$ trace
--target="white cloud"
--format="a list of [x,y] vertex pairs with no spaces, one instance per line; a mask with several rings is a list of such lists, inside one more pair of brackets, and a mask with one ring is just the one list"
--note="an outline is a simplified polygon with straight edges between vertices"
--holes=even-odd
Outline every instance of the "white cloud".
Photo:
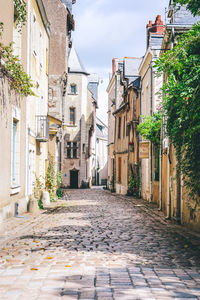
[[164,21],[165,10],[163,9],[168,6],[170,0],[144,0],[140,1],[132,0],[78,0],[74,6],[75,24],[76,24],[73,38],[75,46],[83,63],[88,71],[98,73],[105,82],[99,86],[99,109],[97,113],[99,115],[103,115],[106,119],[107,103],[106,104],[107,98],[106,90],[108,83],[108,74],[111,72],[112,58],[117,57],[121,59],[125,56],[144,56],[146,45],[146,26],[150,18],[153,22],[157,15],[161,14]]

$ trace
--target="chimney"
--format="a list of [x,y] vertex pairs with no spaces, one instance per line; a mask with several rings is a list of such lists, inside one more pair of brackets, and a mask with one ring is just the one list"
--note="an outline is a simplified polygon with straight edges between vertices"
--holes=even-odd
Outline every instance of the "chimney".
[[115,73],[117,65],[116,67],[116,61],[118,61],[118,58],[113,58],[112,63],[112,72]]
[[151,34],[152,35],[163,35],[164,33],[164,24],[162,20],[161,21],[161,16],[159,15],[157,15],[154,25],[152,22],[152,20],[150,20],[146,27],[147,29],[147,48],[148,48],[150,41]]

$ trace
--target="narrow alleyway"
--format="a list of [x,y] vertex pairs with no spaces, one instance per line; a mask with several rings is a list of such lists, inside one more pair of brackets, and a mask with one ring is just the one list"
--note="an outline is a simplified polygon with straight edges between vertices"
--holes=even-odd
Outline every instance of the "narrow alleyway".
[[164,221],[143,206],[142,201],[131,200],[125,197],[117,197],[105,191],[93,189],[95,190],[85,190],[67,191],[65,198],[57,209],[49,209],[44,212],[21,233],[20,232],[0,250],[0,299],[83,299],[121,300],[148,299],[200,299],[200,239],[196,238],[189,239],[178,227]]

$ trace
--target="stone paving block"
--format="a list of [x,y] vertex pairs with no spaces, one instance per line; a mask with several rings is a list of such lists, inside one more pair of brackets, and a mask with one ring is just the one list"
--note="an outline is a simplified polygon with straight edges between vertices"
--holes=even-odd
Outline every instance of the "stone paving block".
[[198,288],[200,284],[200,251],[191,247],[184,248],[185,243],[178,231],[182,230],[167,222],[163,223],[157,219],[154,223],[154,216],[137,205],[137,200],[128,198],[123,196],[117,197],[104,191],[87,190],[87,191],[73,190],[68,192],[67,206],[63,206],[34,219],[34,224],[21,234],[21,239],[19,234],[6,244],[6,250],[0,249],[0,253],[8,260],[0,270],[0,294],[14,290],[19,290],[21,299],[57,299],[76,299],[80,298],[87,299],[110,299],[115,300],[153,299],[162,300],[187,298],[196,299],[200,296]]

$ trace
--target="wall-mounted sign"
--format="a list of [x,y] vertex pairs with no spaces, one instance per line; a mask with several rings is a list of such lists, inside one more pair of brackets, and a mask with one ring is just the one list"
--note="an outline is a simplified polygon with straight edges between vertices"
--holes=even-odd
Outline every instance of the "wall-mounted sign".
[[148,142],[140,142],[139,145],[139,158],[142,159],[146,159],[150,157],[150,142],[146,141]]

